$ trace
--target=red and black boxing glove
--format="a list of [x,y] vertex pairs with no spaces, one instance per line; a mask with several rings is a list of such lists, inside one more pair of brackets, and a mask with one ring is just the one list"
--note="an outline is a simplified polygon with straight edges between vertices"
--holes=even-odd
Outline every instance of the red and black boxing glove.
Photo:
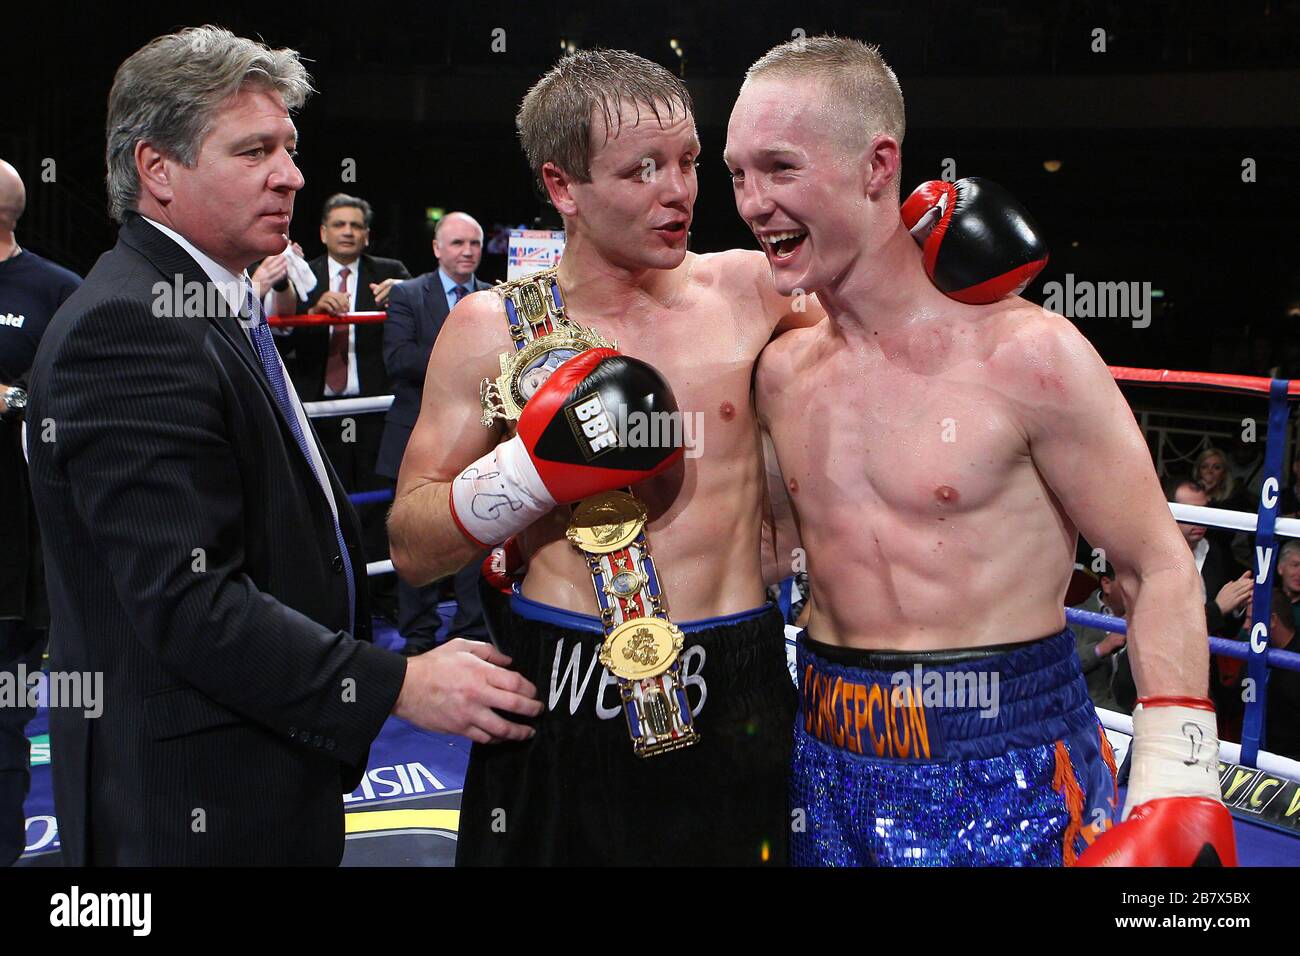
[[[484,546],[496,544],[524,529],[559,504],[580,500],[596,493],[629,485],[658,475],[676,463],[684,453],[681,428],[621,429],[621,423],[660,422],[662,415],[679,413],[671,389],[652,366],[607,348],[584,351],[561,364],[529,400],[519,420],[516,435],[465,469],[451,484],[451,512],[459,527],[472,542]],[[629,443],[623,432],[654,437],[649,443]],[[657,440],[667,435],[677,443],[670,444]]]
[[904,202],[901,211],[902,220],[922,249],[925,271],[936,286],[949,297],[968,304],[983,304],[1019,294],[1041,271],[1048,261],[1048,251],[1034,222],[1025,209],[1005,189],[985,179],[967,178],[956,182],[932,181],[921,184]]
[[514,583],[522,580],[525,575],[527,565],[516,538],[511,537],[492,549],[481,565],[481,575],[488,585],[506,596],[512,595]]
[[1208,699],[1184,697],[1141,698],[1134,712],[1133,756],[1123,822],[1102,834],[1079,858],[1078,866],[1159,866],[1164,867],[1237,866],[1232,817],[1222,802],[1218,780],[1218,741],[1214,707]]

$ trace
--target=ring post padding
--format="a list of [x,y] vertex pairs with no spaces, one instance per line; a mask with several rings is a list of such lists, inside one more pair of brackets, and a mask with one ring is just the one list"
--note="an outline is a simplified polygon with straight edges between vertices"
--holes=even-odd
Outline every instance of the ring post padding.
[[1276,563],[1275,530],[1281,487],[1283,449],[1285,445],[1290,385],[1289,380],[1275,379],[1270,383],[1268,428],[1265,448],[1264,483],[1261,490],[1255,538],[1255,573],[1252,603],[1251,648],[1247,671],[1255,692],[1253,699],[1247,702],[1242,727],[1241,755],[1244,763],[1254,766],[1260,747],[1266,743],[1264,732],[1267,694],[1268,668],[1265,653],[1269,646],[1272,594]]

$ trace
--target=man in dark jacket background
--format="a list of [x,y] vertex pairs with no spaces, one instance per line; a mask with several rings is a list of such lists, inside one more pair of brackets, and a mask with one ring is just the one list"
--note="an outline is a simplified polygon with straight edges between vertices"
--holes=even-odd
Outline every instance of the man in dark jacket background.
[[[395,400],[387,413],[376,473],[395,484],[407,442],[419,414],[426,372],[432,348],[451,309],[467,294],[491,287],[475,275],[482,258],[483,230],[477,221],[464,212],[453,212],[439,220],[432,246],[439,268],[398,286],[391,293],[383,334],[384,358]],[[437,607],[442,581],[416,588],[398,580],[398,630],[407,640],[405,655],[422,653],[433,647],[440,622]],[[447,636],[486,639],[487,632],[477,588],[483,553],[455,574],[452,585],[458,609]]]
[[[0,159],[0,486],[5,492],[0,509],[0,672],[18,688],[26,682],[18,679],[36,673],[40,668],[48,620],[40,539],[32,504],[21,435],[27,392],[27,376],[41,338],[53,314],[82,282],[75,274],[18,245],[14,229],[26,206],[24,184],[16,169]],[[23,729],[35,714],[25,699],[16,699],[13,706],[0,706],[0,866],[10,865],[25,848],[24,800],[29,784],[29,745]]]

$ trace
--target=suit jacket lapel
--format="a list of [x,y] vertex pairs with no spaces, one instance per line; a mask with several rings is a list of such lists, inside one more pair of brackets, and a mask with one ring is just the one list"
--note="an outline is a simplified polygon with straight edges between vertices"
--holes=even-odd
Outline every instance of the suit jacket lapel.
[[425,307],[422,311],[423,316],[428,316],[431,327],[425,331],[431,334],[436,327],[440,327],[442,320],[446,317],[450,310],[449,302],[445,293],[439,272],[436,270],[429,274],[424,289]]
[[356,281],[355,308],[356,312],[374,311],[374,304],[373,297],[369,291],[369,283],[373,280],[370,274],[372,270],[369,269],[368,257],[363,253],[356,261],[353,271],[353,277]]
[[310,266],[317,279],[317,284],[315,288],[309,295],[308,305],[313,304],[325,292],[330,290],[328,254],[313,260]]
[[[155,266],[169,283],[180,280],[182,289],[191,287],[188,283],[197,283],[210,293],[204,300],[213,302],[214,310],[204,309],[205,318],[229,344],[248,368],[276,413],[286,444],[295,449],[294,455],[312,472],[311,462],[305,459],[250,340],[236,315],[232,315],[224,296],[215,289],[206,273],[186,251],[169,237],[146,222],[135,214],[122,226],[119,239],[138,251]],[[318,483],[313,481],[318,494],[324,495]],[[286,371],[286,384],[290,385]]]
[[[180,283],[182,291],[199,284],[208,294],[204,298],[204,316],[231,344],[250,368],[258,373],[259,380],[266,378],[248,336],[239,323],[239,315],[232,313],[224,295],[218,292],[207,275],[194,259],[177,243],[137,215],[132,215],[120,230],[120,239],[143,255],[155,266],[169,283]],[[270,395],[269,383],[264,383]]]

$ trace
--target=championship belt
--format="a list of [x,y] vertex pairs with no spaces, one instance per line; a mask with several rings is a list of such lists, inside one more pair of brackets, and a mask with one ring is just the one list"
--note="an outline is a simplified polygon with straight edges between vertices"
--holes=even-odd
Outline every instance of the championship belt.
[[[645,532],[647,509],[628,491],[607,491],[579,502],[573,507],[566,537],[583,556],[592,579],[605,636],[599,660],[616,679],[635,755],[645,757],[694,745],[698,740],[680,673],[680,658],[685,635],[671,622]],[[590,348],[615,347],[594,330],[579,326],[567,317],[555,267],[492,288],[503,300],[515,353],[500,355],[501,375],[494,381],[485,379],[480,388],[483,425],[490,426],[495,420],[516,421],[527,401],[562,362]]]
[[481,421],[484,426],[491,426],[495,420],[517,421],[525,404],[558,366],[571,357],[591,348],[617,348],[617,342],[610,343],[594,330],[579,326],[567,318],[555,267],[522,278],[494,286],[492,290],[503,302],[515,353],[500,355],[501,375],[494,381],[485,378],[480,387],[480,399],[483,410]]

